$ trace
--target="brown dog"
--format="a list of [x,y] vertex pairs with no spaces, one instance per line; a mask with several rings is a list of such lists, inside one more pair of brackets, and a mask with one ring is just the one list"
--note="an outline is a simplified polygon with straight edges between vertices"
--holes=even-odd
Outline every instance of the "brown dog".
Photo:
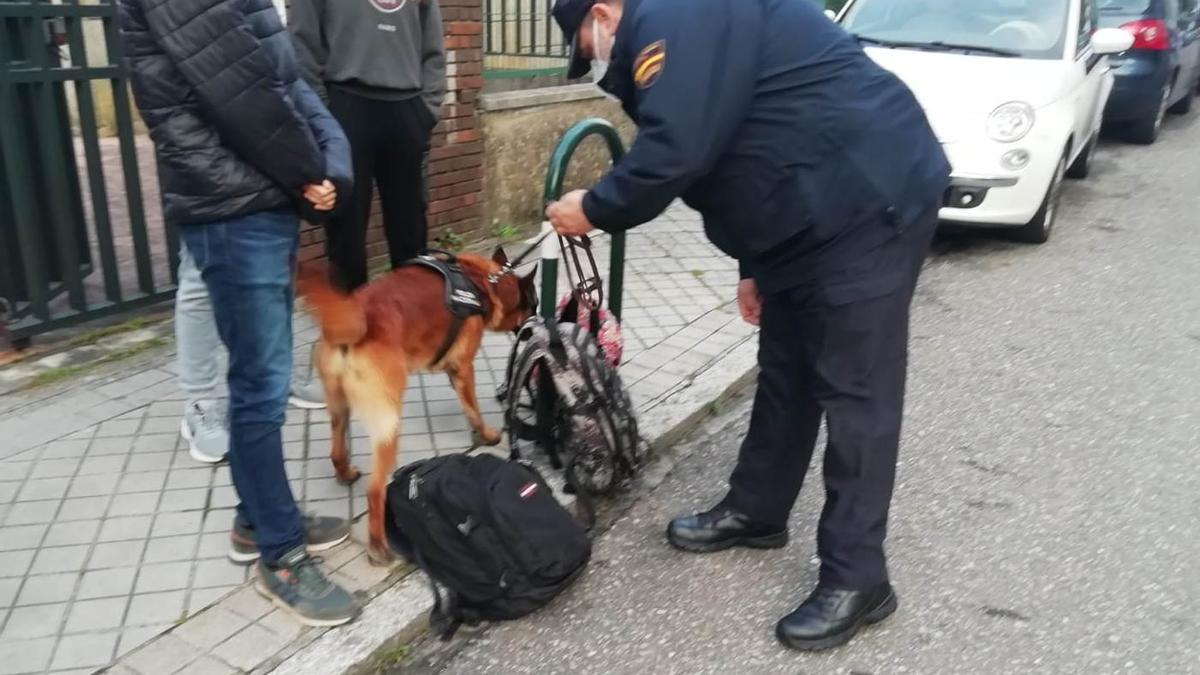
[[350,464],[347,440],[351,410],[364,422],[373,445],[373,465],[368,492],[369,556],[375,564],[386,564],[393,558],[384,540],[384,491],[395,467],[405,391],[409,376],[420,371],[446,371],[463,406],[478,443],[494,445],[501,441],[501,432],[486,425],[479,410],[475,389],[474,359],[485,331],[514,331],[536,311],[533,273],[521,278],[506,268],[507,256],[498,248],[492,258],[463,254],[458,257],[461,268],[487,298],[488,316],[472,316],[463,322],[456,340],[439,363],[433,363],[453,326],[453,316],[445,304],[445,281],[436,271],[420,266],[404,266],[348,295],[335,290],[324,267],[307,265],[301,270],[298,288],[321,328],[322,336],[314,358],[323,383],[332,426],[332,460],[338,480],[347,485],[358,479],[362,473]]

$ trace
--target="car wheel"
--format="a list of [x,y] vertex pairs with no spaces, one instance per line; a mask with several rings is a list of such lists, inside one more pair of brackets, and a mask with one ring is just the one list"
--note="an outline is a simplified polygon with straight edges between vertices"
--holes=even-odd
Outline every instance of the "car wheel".
[[1134,143],[1146,145],[1153,144],[1157,139],[1162,127],[1172,87],[1169,81],[1163,89],[1159,106],[1155,112],[1143,119],[1130,124],[1128,128],[1128,140]]
[[1039,209],[1029,223],[1013,232],[1016,238],[1020,241],[1037,244],[1045,243],[1049,238],[1057,216],[1066,169],[1067,155],[1064,153],[1057,166],[1050,185]]
[[1066,171],[1065,176],[1072,179],[1086,179],[1090,174],[1093,159],[1098,142],[1099,132],[1093,134],[1090,140],[1080,154]]

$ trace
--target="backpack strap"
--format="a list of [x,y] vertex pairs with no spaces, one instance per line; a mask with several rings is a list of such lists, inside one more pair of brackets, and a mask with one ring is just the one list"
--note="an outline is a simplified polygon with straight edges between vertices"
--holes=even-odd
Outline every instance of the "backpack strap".
[[548,350],[551,356],[555,358],[561,364],[568,365],[568,355],[559,328],[559,323],[554,319],[546,319],[545,322],[548,330],[549,338]]
[[508,402],[510,396],[520,389],[519,383],[528,376],[524,371],[532,360],[532,354],[535,350],[533,343],[535,334],[538,328],[544,326],[541,317],[534,316],[527,320],[525,324],[518,330],[510,352],[503,383],[497,393],[498,402],[504,403]]
[[412,551],[412,560],[425,575],[429,582],[434,601],[430,614],[430,627],[439,636],[442,641],[450,641],[463,623],[463,619],[459,613],[457,596],[452,589],[447,589],[445,600],[419,550],[415,546]]
[[542,368],[538,370],[537,397],[535,403],[538,432],[538,438],[546,452],[554,469],[562,470],[564,466],[553,435],[554,431],[558,393],[549,359],[554,359],[560,364],[567,365],[567,355],[558,328],[558,323],[552,318],[546,320],[549,343],[547,349],[547,355]]
[[[556,409],[557,391],[553,377],[551,359],[556,358],[553,353],[557,351],[560,355],[558,364],[566,364],[566,353],[554,322],[538,318],[530,320],[519,333],[510,358],[506,374],[507,382],[499,396],[506,404],[506,421],[510,437],[510,459],[520,460],[519,440],[532,440],[541,444],[555,469],[562,470],[562,463],[552,438]],[[530,392],[536,422],[532,426],[517,417],[521,391]],[[536,328],[542,328],[547,337],[545,345],[539,340],[535,343],[535,332]],[[536,389],[532,385],[535,368],[540,362],[541,368],[537,370]]]
[[595,505],[589,492],[580,485],[574,471],[573,465],[566,468],[564,472],[564,479],[574,495],[577,503],[581,508],[583,517],[582,523],[587,531],[591,533],[594,528],[596,521],[596,516]]
[[528,392],[531,403],[536,406],[536,401],[530,381],[533,369],[544,354],[544,350],[536,340],[537,330],[541,325],[540,319],[532,319],[519,332],[507,365],[505,383],[502,390],[498,393],[498,399],[505,404],[505,419],[510,437],[510,459],[520,460],[520,440],[538,440],[538,431],[537,427],[522,420],[519,416],[522,392]]
[[[606,402],[597,412],[611,431],[613,442],[613,460],[618,471],[628,476],[635,475],[637,466],[635,460],[638,448],[627,448],[629,443],[638,443],[642,440],[638,433],[634,413],[620,384],[618,371],[604,359],[603,351],[595,341],[595,336],[577,325],[572,332],[571,339],[579,353],[579,364],[583,382],[593,396]],[[628,420],[628,425],[618,424],[618,417]],[[597,349],[595,355],[589,350],[593,346]]]

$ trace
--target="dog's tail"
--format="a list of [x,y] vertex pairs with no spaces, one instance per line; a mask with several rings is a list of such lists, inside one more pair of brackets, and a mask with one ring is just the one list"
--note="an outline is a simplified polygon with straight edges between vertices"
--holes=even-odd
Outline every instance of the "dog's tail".
[[302,264],[299,271],[297,287],[298,295],[306,301],[320,326],[324,340],[334,346],[353,346],[365,337],[367,330],[366,316],[361,305],[357,299],[335,288],[331,282],[328,266],[320,262]]

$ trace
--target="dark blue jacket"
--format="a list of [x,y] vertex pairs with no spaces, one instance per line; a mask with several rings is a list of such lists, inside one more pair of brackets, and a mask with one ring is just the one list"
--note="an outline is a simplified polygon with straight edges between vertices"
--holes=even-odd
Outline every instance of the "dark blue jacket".
[[588,193],[583,205],[590,222],[607,232],[623,230],[652,219],[678,197],[703,214],[707,235],[719,248],[742,262],[743,277],[753,275],[764,290],[779,290],[838,273],[865,252],[875,250],[937,207],[948,184],[949,164],[920,107],[904,83],[869,59],[854,39],[824,16],[815,3],[799,0],[626,0],[608,75],[600,85],[621,99],[626,111],[640,128],[628,155]]
[[173,225],[213,222],[269,210],[298,207],[310,214],[301,196],[303,186],[330,178],[343,196],[350,193],[352,174],[349,143],[340,127],[310,87],[299,79],[292,42],[270,0],[120,0],[120,26],[135,98],[155,143],[165,219]]

